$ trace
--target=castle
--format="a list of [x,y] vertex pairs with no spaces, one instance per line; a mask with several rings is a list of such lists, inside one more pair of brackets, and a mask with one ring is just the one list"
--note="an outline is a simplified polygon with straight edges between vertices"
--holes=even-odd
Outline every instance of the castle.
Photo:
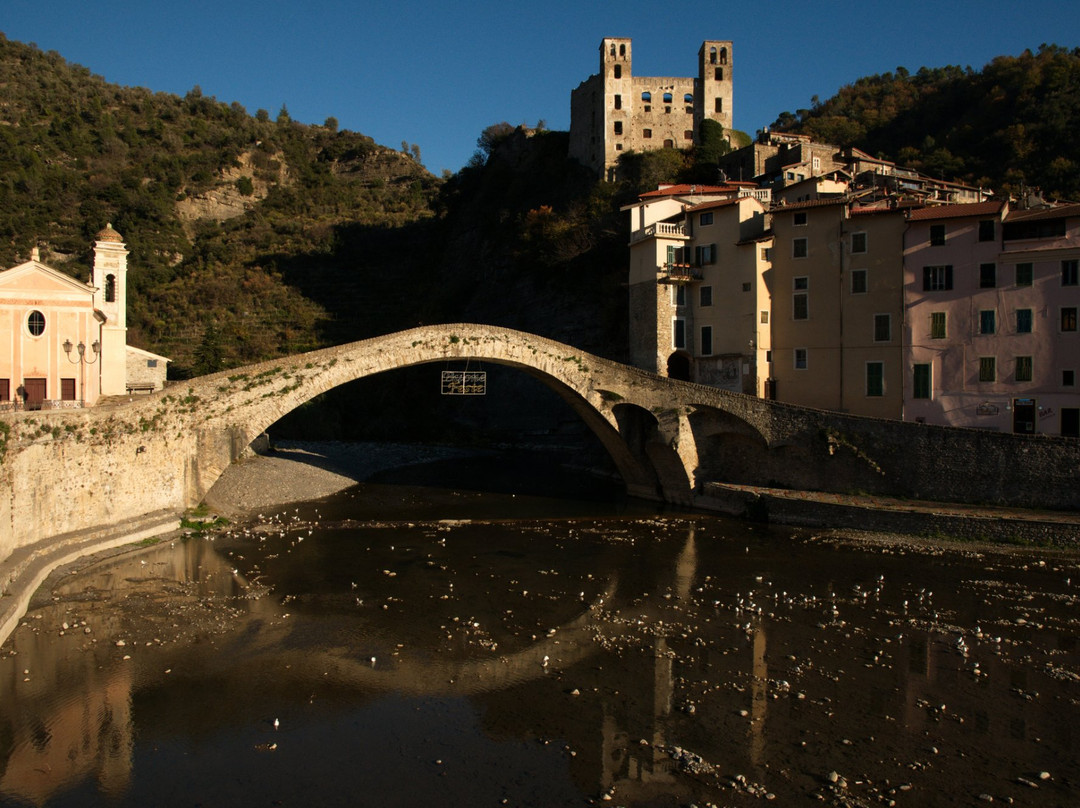
[[701,122],[708,119],[718,122],[726,131],[732,129],[733,55],[731,41],[704,41],[698,53],[698,74],[697,78],[635,77],[632,73],[632,46],[630,38],[603,38],[600,48],[600,73],[591,76],[572,91],[569,155],[605,179],[613,180],[619,156],[625,152],[672,148],[684,149],[696,143]]

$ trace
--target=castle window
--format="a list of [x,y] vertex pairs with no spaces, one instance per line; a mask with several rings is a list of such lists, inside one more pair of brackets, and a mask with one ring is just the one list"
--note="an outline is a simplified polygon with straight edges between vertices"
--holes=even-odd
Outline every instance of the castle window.
[[623,125],[622,121],[614,121],[614,135],[623,135]]
[[728,58],[727,49],[723,47],[720,51],[720,64],[727,64]]
[[720,98],[715,98],[715,113],[723,113],[723,100]]
[[626,45],[624,44],[620,44],[619,49],[619,55],[623,57],[625,57],[626,53]]
[[693,104],[693,95],[690,93],[686,93],[684,96],[684,103],[689,104]]
[[621,94],[614,94],[614,109],[618,110],[622,108]]
[[105,277],[105,288],[104,292],[105,296],[105,302],[110,303],[116,302],[116,280],[114,275],[110,274]]
[[665,139],[663,145],[664,148],[674,148],[674,144],[673,140],[669,139]]
[[610,44],[610,56],[614,57],[616,54],[616,46],[614,42]]
[[29,314],[27,321],[27,326],[28,330],[32,336],[39,336],[45,331],[45,318],[42,312],[35,310]]
[[693,131],[691,130],[685,130],[684,133],[684,139],[687,140],[693,140]]
[[673,95],[669,92],[663,94],[663,102],[666,104],[671,104],[673,100]]
[[724,77],[724,73],[723,68],[715,68],[714,75],[714,79],[717,81],[723,81]]
[[613,74],[615,79],[621,79],[622,72],[621,65],[618,64],[614,66]]
[[717,48],[714,46],[710,48],[710,59],[709,57],[710,64],[716,64],[718,59],[718,53]]
[[643,137],[647,139],[651,138],[652,136],[652,130],[650,129],[644,129],[643,132]]
[[647,91],[643,91],[641,95],[641,100],[646,103],[651,103],[651,92]]

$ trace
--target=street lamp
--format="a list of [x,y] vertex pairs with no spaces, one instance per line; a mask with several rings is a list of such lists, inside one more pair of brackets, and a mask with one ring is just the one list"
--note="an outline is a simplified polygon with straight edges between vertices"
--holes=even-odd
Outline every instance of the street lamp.
[[[62,347],[66,354],[69,362],[80,365],[80,406],[85,407],[85,365],[93,364],[100,359],[100,352],[101,346],[98,340],[93,341],[91,347],[93,354],[93,358],[89,359],[86,358],[86,345],[81,340],[75,347],[69,339],[65,339]],[[78,356],[77,359],[72,359],[71,354],[73,346],[77,349]]]

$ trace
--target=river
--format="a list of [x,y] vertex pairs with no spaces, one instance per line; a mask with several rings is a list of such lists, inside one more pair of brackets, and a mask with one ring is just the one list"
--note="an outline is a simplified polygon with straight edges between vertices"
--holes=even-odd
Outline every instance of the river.
[[264,513],[250,522],[84,560],[50,579],[0,653],[0,804],[50,806],[500,806],[744,806],[765,802],[846,806],[1080,805],[1080,651],[1080,556],[1059,552],[849,538],[682,513],[606,498],[579,499],[365,484],[331,498]]

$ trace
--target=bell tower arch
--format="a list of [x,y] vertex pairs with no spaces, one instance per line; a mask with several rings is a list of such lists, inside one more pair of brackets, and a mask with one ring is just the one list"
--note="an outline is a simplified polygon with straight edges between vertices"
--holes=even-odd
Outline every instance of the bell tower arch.
[[102,395],[122,395],[126,393],[126,330],[127,250],[121,235],[110,224],[95,235],[92,284],[95,288],[93,304],[99,321],[101,354],[99,362]]

